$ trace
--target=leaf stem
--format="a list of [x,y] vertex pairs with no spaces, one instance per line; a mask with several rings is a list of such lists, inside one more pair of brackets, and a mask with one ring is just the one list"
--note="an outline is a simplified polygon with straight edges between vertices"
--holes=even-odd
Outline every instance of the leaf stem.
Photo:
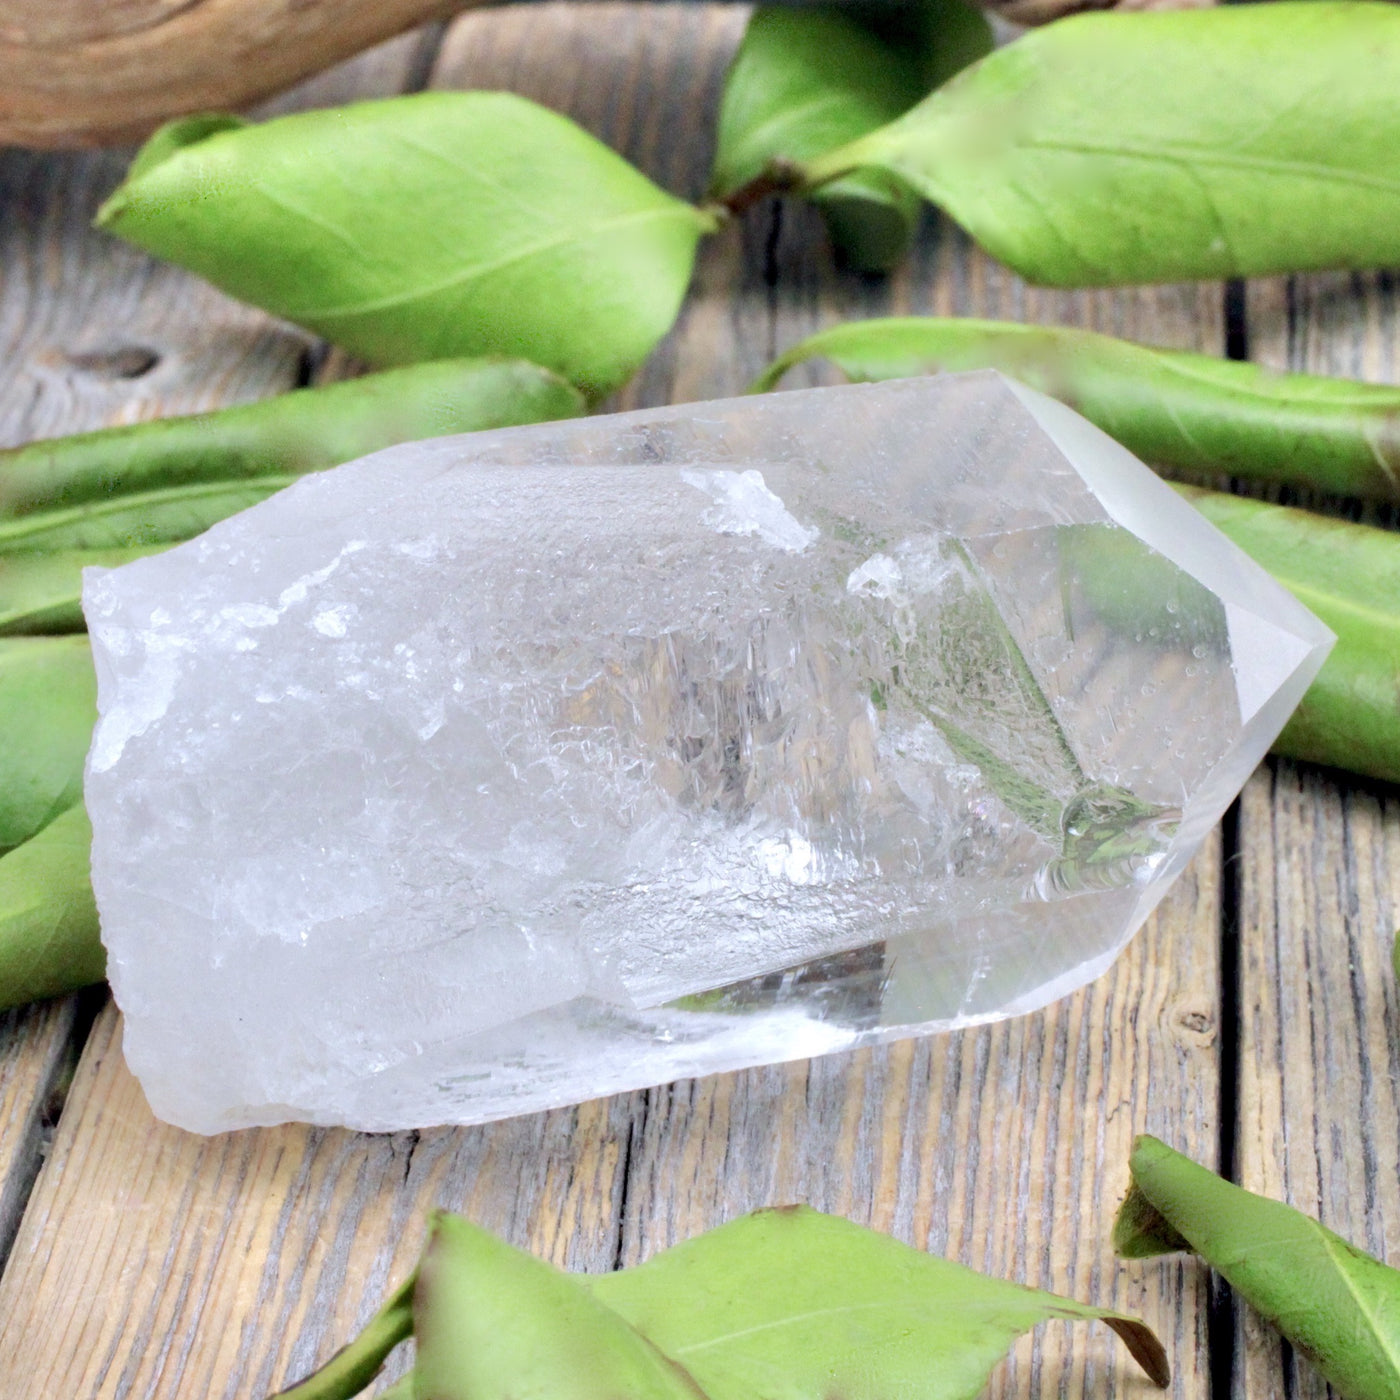
[[841,146],[795,168],[796,186],[807,193],[852,173],[867,163],[861,157],[862,149],[868,138],[863,137]]
[[412,1333],[413,1325],[413,1298],[417,1275],[415,1271],[394,1291],[360,1334],[332,1356],[326,1364],[300,1382],[278,1393],[272,1400],[349,1400],[370,1384],[379,1373],[389,1353]]
[[770,195],[786,193],[805,187],[804,168],[791,160],[776,159],[769,162],[757,176],[740,186],[723,199],[718,206],[732,216],[738,216]]

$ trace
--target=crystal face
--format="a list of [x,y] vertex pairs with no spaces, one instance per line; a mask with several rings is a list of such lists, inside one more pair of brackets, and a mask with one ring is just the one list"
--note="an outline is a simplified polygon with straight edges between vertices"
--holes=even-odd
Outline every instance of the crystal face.
[[1067,409],[991,373],[779,394],[408,444],[306,479],[170,553],[88,575],[84,601],[99,671],[100,711],[85,790],[94,825],[93,874],[129,1061],[161,1117],[203,1133],[294,1118],[373,1129],[480,1121],[650,1084],[1030,1010],[1099,974],[1153,908],[1275,737],[1331,645],[1328,631],[1129,454]]

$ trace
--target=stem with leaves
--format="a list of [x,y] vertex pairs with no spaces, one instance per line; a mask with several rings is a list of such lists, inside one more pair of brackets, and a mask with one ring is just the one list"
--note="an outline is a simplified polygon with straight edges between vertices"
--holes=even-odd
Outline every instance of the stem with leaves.
[[445,1211],[436,1217],[415,1279],[402,1286],[362,1336],[278,1400],[348,1400],[373,1377],[405,1331],[405,1299],[411,1289],[411,1323],[417,1346],[415,1371],[391,1393],[430,1395],[436,1400],[501,1400],[524,1394],[567,1400],[747,1400],[779,1389],[793,1400],[823,1400],[835,1393],[853,1400],[888,1400],[889,1395],[918,1395],[924,1400],[973,1400],[1014,1338],[1049,1319],[1106,1322],[1155,1384],[1165,1387],[1170,1375],[1164,1351],[1152,1331],[1134,1317],[993,1279],[838,1218],[800,1206],[756,1211],[663,1252],[637,1267],[597,1276],[563,1273]]

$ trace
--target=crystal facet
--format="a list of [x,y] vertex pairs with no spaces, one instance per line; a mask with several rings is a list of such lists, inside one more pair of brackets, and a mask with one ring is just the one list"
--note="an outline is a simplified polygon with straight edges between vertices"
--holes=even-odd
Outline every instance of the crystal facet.
[[1129,454],[1067,409],[992,373],[770,395],[408,444],[306,479],[183,547],[87,578],[85,605],[99,671],[101,715],[88,767],[94,878],[128,1058],[159,1115],[200,1132],[297,1118],[374,1129],[484,1120],[668,1080],[1027,1011],[1100,973],[1159,900],[1258,761],[1323,661],[1329,632]]

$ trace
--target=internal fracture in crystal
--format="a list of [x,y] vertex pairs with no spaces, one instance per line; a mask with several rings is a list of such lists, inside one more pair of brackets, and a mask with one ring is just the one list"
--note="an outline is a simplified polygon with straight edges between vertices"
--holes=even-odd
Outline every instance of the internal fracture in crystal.
[[1068,410],[990,373],[701,404],[410,444],[316,475],[168,553],[88,576],[84,601],[99,669],[101,715],[88,768],[94,878],[128,1058],[159,1115],[200,1132],[296,1118],[375,1129],[480,1121],[649,1084],[1029,1010],[1102,971],[1159,900],[1281,728],[1331,644],[1324,628],[1137,461]]

